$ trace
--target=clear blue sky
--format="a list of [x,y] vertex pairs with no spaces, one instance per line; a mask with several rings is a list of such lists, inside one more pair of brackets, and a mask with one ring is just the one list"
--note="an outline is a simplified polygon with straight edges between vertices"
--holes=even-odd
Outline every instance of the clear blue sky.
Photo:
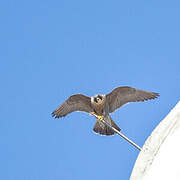
[[1,90],[0,153],[0,180],[89,180],[110,179],[115,180],[119,179],[128,180],[139,151],[119,136],[105,137],[95,134],[92,130],[96,119],[84,113],[75,112],[62,119],[54,120],[51,116],[52,111],[72,94],[81,93],[90,96],[99,93],[107,94],[117,86],[127,85],[141,89],[158,92],[162,95],[159,99],[142,103],[135,103],[129,104],[112,114],[113,118],[127,136],[141,146],[156,126],[168,113],[180,99],[180,1],[153,0],[149,1],[121,1],[117,0],[109,1],[58,0],[36,1],[9,0],[1,2],[0,10],[0,20],[1,24],[0,33],[1,64],[0,69]]

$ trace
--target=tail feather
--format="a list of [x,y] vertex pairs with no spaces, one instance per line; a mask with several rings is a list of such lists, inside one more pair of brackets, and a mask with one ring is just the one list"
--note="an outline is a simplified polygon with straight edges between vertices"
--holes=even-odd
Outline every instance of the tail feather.
[[[101,121],[99,120],[97,120],[94,126],[93,131],[102,135],[113,135],[115,134],[114,130],[109,127]],[[111,118],[112,117],[108,116],[103,119],[113,127],[119,131],[121,130],[115,123]]]

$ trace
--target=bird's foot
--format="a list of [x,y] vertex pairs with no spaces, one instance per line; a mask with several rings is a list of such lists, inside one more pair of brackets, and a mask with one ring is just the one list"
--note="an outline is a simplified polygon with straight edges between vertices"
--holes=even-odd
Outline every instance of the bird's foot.
[[103,116],[99,115],[98,114],[97,119],[101,121],[102,120],[104,119],[104,116],[102,115]]
[[95,116],[98,120],[103,120],[104,118],[104,116],[102,115],[98,115],[94,112],[91,112],[90,114]]

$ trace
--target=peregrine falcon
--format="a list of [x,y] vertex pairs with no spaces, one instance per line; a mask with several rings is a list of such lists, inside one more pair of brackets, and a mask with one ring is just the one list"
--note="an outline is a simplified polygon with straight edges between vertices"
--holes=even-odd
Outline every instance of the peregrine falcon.
[[77,111],[82,111],[90,114],[95,116],[97,119],[93,129],[93,131],[102,135],[114,135],[115,133],[113,130],[101,121],[102,119],[108,123],[110,125],[119,131],[121,130],[112,119],[109,113],[113,112],[117,109],[121,107],[121,106],[130,102],[136,102],[148,100],[158,98],[159,94],[154,92],[150,92],[126,86],[121,86],[123,87],[118,87],[113,90],[113,91],[106,95],[103,95],[99,94],[92,97],[89,97],[82,94],[76,94],[71,96],[53,112],[52,111],[52,116],[56,118],[58,118],[63,117],[72,112]]

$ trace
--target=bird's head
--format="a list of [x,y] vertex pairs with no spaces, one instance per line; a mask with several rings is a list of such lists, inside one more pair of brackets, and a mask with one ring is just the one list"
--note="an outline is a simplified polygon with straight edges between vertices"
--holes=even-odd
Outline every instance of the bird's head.
[[92,101],[96,103],[102,103],[104,100],[104,95],[98,95],[100,94],[96,95],[92,97]]

